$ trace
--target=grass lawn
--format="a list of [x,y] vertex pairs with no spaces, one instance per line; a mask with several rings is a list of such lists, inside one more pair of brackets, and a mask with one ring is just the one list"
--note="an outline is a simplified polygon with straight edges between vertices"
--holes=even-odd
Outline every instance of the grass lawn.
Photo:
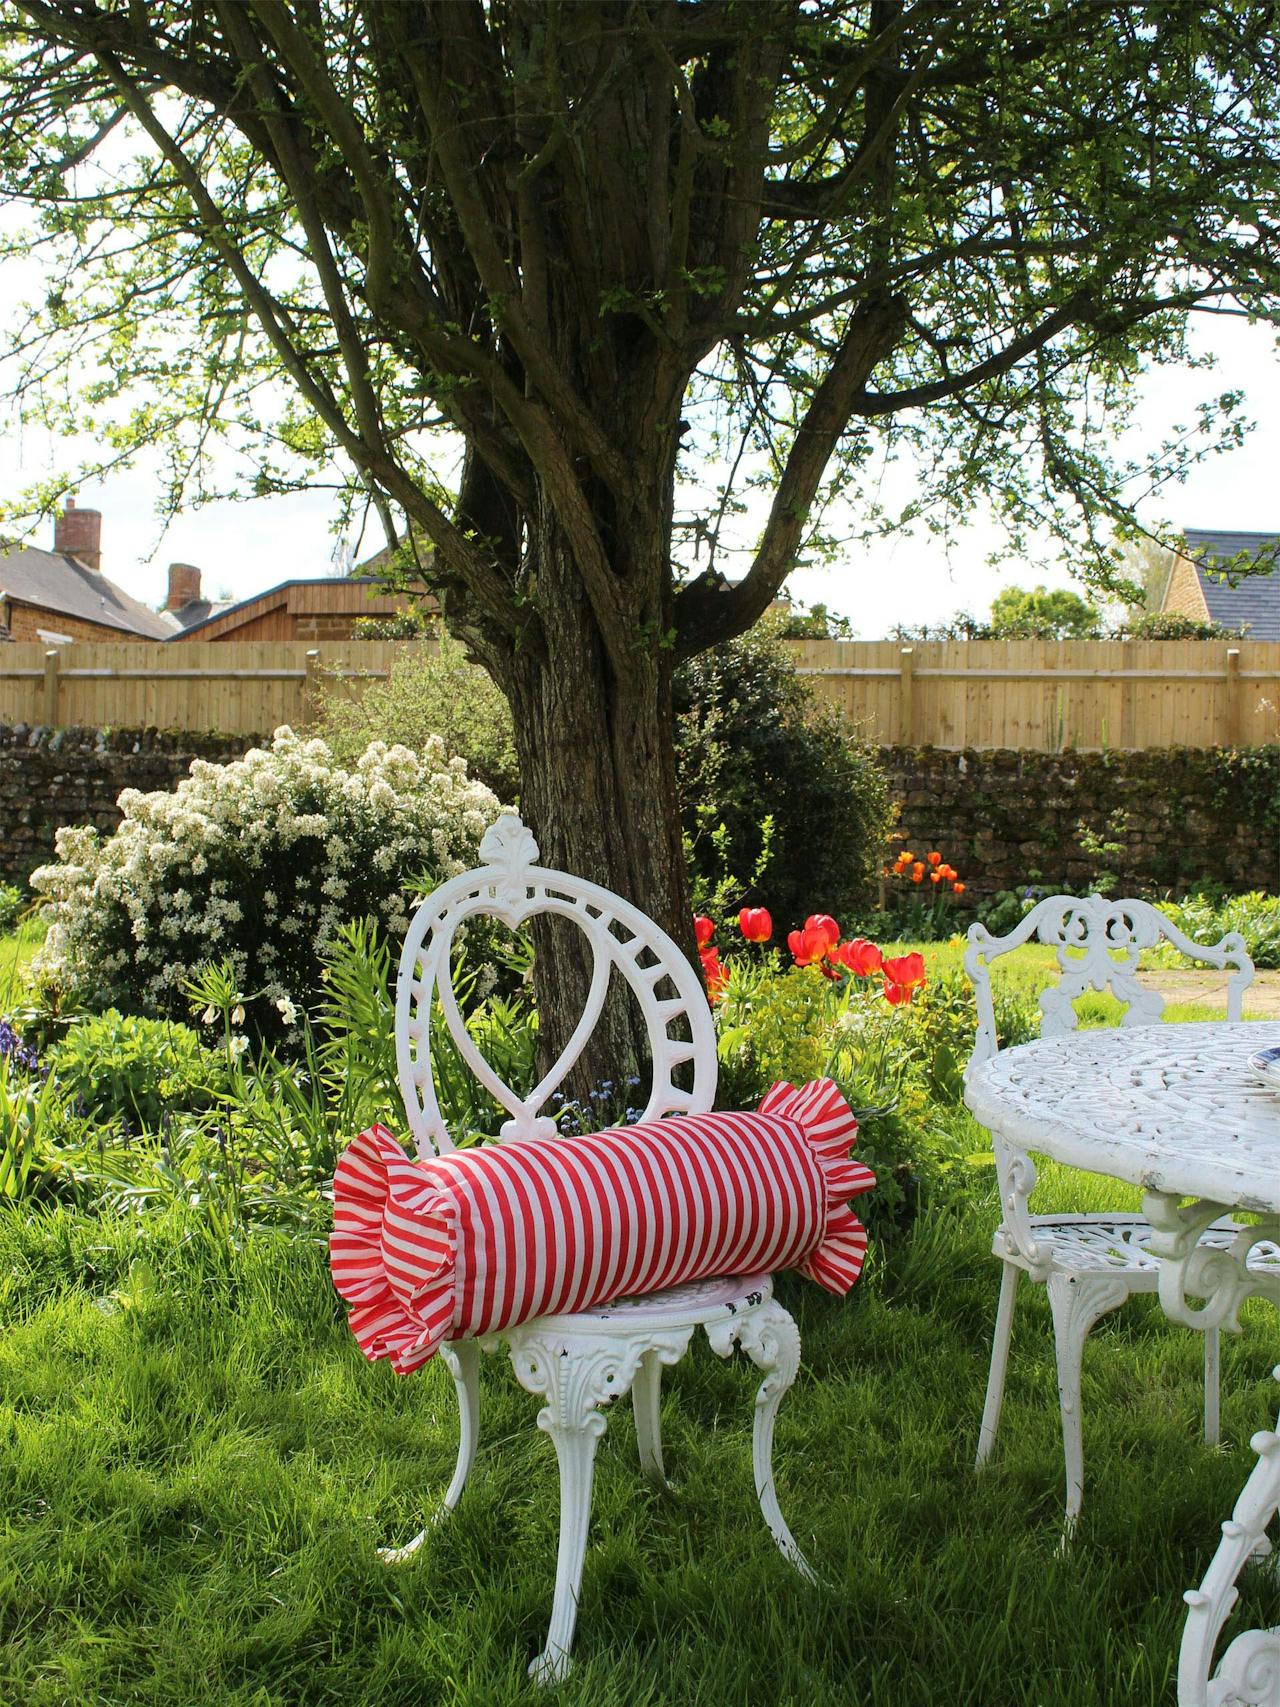
[[0,1012],[12,1004],[18,992],[21,975],[47,934],[46,922],[35,915],[28,915],[10,932],[0,936]]
[[[1223,1340],[1224,1451],[1199,1441],[1201,1342],[1140,1298],[1098,1324],[1085,1358],[1086,1501],[1075,1543],[1059,1551],[1062,1475],[1049,1315],[1041,1288],[1023,1288],[1000,1445],[987,1471],[972,1471],[999,1275],[989,1246],[997,1205],[979,1189],[964,1210],[931,1211],[898,1243],[874,1249],[861,1285],[843,1302],[790,1275],[778,1284],[804,1335],[804,1368],[780,1415],[774,1463],[784,1512],[823,1582],[807,1587],[776,1554],[753,1499],[750,1441],[755,1370],[698,1348],[666,1378],[663,1419],[673,1492],[660,1498],[639,1478],[629,1405],[615,1406],[601,1449],[573,1676],[552,1700],[587,1707],[861,1704],[866,1707],[1105,1707],[1172,1703],[1184,1589],[1198,1583],[1252,1462],[1250,1433],[1275,1424],[1276,1313],[1251,1303],[1242,1336]],[[451,1382],[438,1364],[405,1381],[362,1362],[329,1281],[322,1247],[260,1233],[233,1250],[188,1210],[133,1225],[65,1213],[0,1213],[0,1702],[26,1707],[359,1705],[476,1707],[547,1699],[523,1675],[544,1639],[554,1579],[558,1503],[554,1453],[503,1359],[484,1359],[482,1449],[461,1506],[407,1567],[382,1567],[374,1546],[411,1535],[449,1481],[456,1441]],[[1121,1188],[1046,1167],[1047,1200],[1061,1208],[1119,1204]],[[1275,1622],[1276,1579],[1245,1576],[1234,1629]]]

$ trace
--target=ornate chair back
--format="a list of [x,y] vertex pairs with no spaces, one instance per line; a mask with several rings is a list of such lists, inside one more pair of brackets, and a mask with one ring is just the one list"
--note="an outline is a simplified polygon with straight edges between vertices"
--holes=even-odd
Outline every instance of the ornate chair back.
[[[539,866],[537,843],[518,817],[506,813],[489,828],[480,844],[481,865],[434,890],[417,908],[405,939],[398,976],[395,1027],[399,1081],[409,1122],[420,1158],[455,1148],[440,1108],[431,1067],[431,1028],[436,1001],[448,1032],[466,1067],[510,1116],[497,1135],[502,1139],[557,1137],[555,1122],[540,1110],[575,1066],[600,1017],[615,969],[629,987],[643,1017],[652,1056],[652,1084],[641,1118],[710,1111],[716,1094],[717,1062],[713,1022],[702,982],[672,939],[638,909],[610,891],[587,880]],[[492,916],[514,931],[541,912],[559,915],[579,925],[591,945],[594,966],[583,1014],[557,1060],[526,1096],[517,1095],[494,1071],[467,1032],[452,983],[453,949],[458,928],[474,917]],[[692,1085],[686,1089],[675,1084],[676,1068],[692,1063]]]
[[1220,969],[1232,968],[1227,983],[1227,1019],[1241,1019],[1243,992],[1253,980],[1254,968],[1240,933],[1230,932],[1214,945],[1196,944],[1154,905],[1137,899],[1109,899],[1096,894],[1083,898],[1060,895],[1041,900],[1006,936],[994,938],[980,922],[970,927],[964,967],[975,988],[979,1022],[969,1067],[988,1059],[999,1050],[989,967],[994,960],[1033,939],[1055,948],[1061,975],[1059,982],[1040,994],[1043,1037],[1066,1034],[1079,1025],[1075,1002],[1086,990],[1110,991],[1126,1005],[1120,1024],[1129,1027],[1150,1024],[1163,1018],[1164,998],[1137,980],[1140,953],[1167,939],[1184,955]]

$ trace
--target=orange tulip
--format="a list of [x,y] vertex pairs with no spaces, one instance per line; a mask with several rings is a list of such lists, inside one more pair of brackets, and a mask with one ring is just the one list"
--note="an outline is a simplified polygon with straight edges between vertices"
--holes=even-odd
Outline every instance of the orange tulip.
[[930,873],[930,878],[932,883],[937,884],[943,880],[943,873],[939,870],[935,870]]
[[918,861],[913,864],[911,871],[911,877],[913,882],[917,884],[922,883],[925,870],[925,865]]
[[956,881],[953,885],[953,893],[958,895],[965,893],[966,885],[960,881]]
[[936,867],[941,863],[942,855],[937,851],[931,851],[926,857],[929,865]]

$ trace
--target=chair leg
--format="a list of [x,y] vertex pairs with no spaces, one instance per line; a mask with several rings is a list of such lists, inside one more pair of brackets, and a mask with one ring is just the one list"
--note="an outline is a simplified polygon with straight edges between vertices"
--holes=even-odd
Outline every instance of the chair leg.
[[473,1465],[479,1438],[479,1347],[473,1340],[442,1345],[441,1354],[453,1377],[459,1408],[459,1448],[454,1473],[440,1509],[414,1538],[402,1547],[377,1549],[381,1562],[394,1565],[405,1562],[417,1552],[432,1529],[456,1508]]
[[[604,1414],[594,1408],[578,1419],[543,1420],[547,1413],[540,1414],[539,1423],[553,1439],[558,1458],[560,1490],[560,1518],[556,1581],[550,1622],[544,1649],[529,1666],[529,1676],[539,1685],[557,1684],[567,1678],[571,1665],[570,1651],[575,1631],[589,1523],[596,1446],[606,1427]],[[552,1399],[552,1410],[560,1409]]]
[[708,1326],[707,1335],[713,1350],[722,1357],[730,1356],[735,1340],[765,1377],[756,1394],[753,1436],[753,1465],[756,1490],[763,1517],[780,1551],[802,1577],[811,1582],[817,1579],[799,1548],[781,1512],[772,1471],[772,1451],[775,1421],[782,1399],[795,1380],[800,1360],[800,1336],[792,1317],[774,1301],[727,1322]]
[[1204,1360],[1205,1368],[1204,1437],[1207,1445],[1217,1447],[1220,1443],[1221,1438],[1220,1415],[1220,1350],[1219,1329],[1213,1328],[1205,1332]]
[[1129,1295],[1127,1283],[1107,1277],[1057,1272],[1051,1274],[1046,1284],[1053,1318],[1066,1477],[1066,1521],[1068,1530],[1073,1528],[1081,1510],[1084,1480],[1081,1410],[1081,1374],[1084,1344],[1093,1325],[1104,1314],[1122,1304]]
[[1004,1262],[986,1395],[975,1462],[975,1467],[980,1467],[986,1462],[994,1445],[1000,1424],[1012,1327],[1021,1270],[1015,1264]]
[[661,1363],[657,1353],[651,1350],[642,1358],[633,1383],[632,1399],[640,1463],[643,1474],[659,1491],[667,1488],[662,1450],[660,1416],[661,1382]]

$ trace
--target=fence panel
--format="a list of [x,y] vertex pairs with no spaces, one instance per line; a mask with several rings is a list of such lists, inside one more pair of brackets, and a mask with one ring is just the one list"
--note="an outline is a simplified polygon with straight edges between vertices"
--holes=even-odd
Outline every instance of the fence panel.
[[[1280,741],[1280,644],[1263,642],[1084,641],[838,642],[807,640],[792,643],[797,663],[819,692],[877,743],[1052,751],[1258,744]],[[428,643],[395,641],[213,641],[164,643],[80,644],[53,649],[31,642],[0,646],[0,721],[10,724],[173,728],[263,734],[284,723],[304,728],[313,713],[317,685],[359,698],[370,680],[384,679],[394,661]]]
[[809,640],[795,643],[799,666],[823,698],[841,707],[875,742],[953,748],[1011,747],[1045,751],[1264,744],[1280,741],[1280,643],[1248,641],[1094,641],[842,642]]

